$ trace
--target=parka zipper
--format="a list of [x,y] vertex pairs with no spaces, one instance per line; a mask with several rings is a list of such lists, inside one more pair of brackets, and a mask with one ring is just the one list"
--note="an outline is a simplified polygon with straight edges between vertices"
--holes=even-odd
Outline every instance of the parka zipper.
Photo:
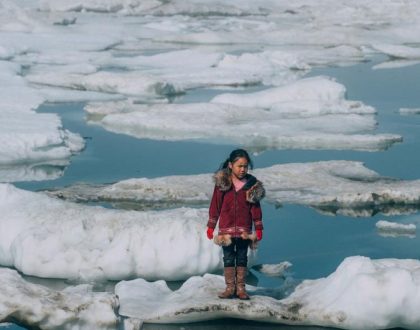
[[234,191],[234,216],[235,230],[235,234],[237,234],[237,192],[235,188]]

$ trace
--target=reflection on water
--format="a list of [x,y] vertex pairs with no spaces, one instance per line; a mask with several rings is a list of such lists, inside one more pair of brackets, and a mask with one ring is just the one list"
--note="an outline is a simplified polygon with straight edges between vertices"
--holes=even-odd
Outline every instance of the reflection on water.
[[186,324],[169,324],[171,325],[163,324],[144,324],[141,330],[211,330],[217,329],[220,330],[229,330],[233,329],[250,330],[260,330],[258,329],[273,330],[277,329],[280,330],[317,330],[330,329],[332,328],[320,327],[311,327],[291,326],[274,324],[262,323],[257,322],[240,320],[230,319],[225,319],[221,320]]

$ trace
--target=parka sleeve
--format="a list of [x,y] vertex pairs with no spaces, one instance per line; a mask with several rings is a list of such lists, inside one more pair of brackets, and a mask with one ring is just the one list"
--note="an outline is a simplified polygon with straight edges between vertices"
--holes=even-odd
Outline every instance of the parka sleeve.
[[253,203],[251,207],[251,214],[254,225],[255,230],[263,230],[262,213],[261,207],[259,202],[255,202],[257,203]]
[[209,219],[207,225],[207,227],[213,228],[214,229],[216,227],[220,214],[222,203],[222,201],[223,193],[215,186],[210,205],[209,210]]

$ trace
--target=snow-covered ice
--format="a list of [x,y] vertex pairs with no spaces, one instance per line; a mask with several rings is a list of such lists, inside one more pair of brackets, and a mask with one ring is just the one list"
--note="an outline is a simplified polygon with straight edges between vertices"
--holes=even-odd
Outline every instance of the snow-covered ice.
[[[420,202],[420,180],[402,180],[395,178],[384,177],[374,171],[367,168],[362,162],[348,161],[324,161],[320,162],[278,164],[267,168],[256,169],[251,172],[263,182],[266,189],[266,201],[278,204],[287,203],[313,206],[326,212],[337,213],[354,212],[366,210],[370,210],[366,216],[379,210],[385,213],[397,213],[410,207],[416,208]],[[157,208],[162,207],[166,208],[181,205],[198,205],[207,206],[211,197],[213,185],[211,173],[196,175],[172,176],[149,179],[145,178],[135,178],[118,182],[114,184],[97,186],[86,184],[81,184],[55,190],[48,191],[49,194],[74,201],[104,201],[113,203],[117,207],[128,202],[135,202],[138,208],[147,207]]]
[[409,115],[420,114],[420,108],[400,108],[399,111],[400,114],[405,115]]
[[393,144],[402,140],[401,136],[393,134],[371,134],[377,124],[374,117],[375,109],[360,102],[345,100],[345,87],[327,77],[315,77],[300,80],[290,85],[249,94],[223,94],[214,98],[211,103],[163,104],[141,105],[130,101],[104,104],[98,103],[87,105],[84,109],[90,114],[98,115],[91,119],[91,123],[96,123],[111,131],[130,135],[140,138],[149,138],[163,140],[178,140],[191,139],[222,143],[235,143],[260,150],[272,148],[283,149],[289,148],[312,149],[349,149],[373,151],[386,149]]
[[411,238],[417,237],[416,236],[416,225],[414,224],[405,224],[387,221],[385,220],[381,220],[376,223],[377,230],[378,228],[378,232],[381,236],[390,237],[407,236]]
[[3,110],[0,114],[0,164],[36,162],[52,160],[67,159],[73,154],[80,151],[84,146],[84,141],[82,137],[63,128],[59,117],[55,114],[39,114],[32,112],[15,112]]
[[[58,162],[62,165],[69,162],[70,156],[82,150],[85,144],[80,135],[71,132],[63,128],[60,118],[55,114],[37,113],[33,111],[46,100],[37,90],[30,87],[21,76],[22,66],[5,61],[0,61],[0,178],[0,182],[32,179],[37,180],[56,177],[57,171],[51,176],[50,171],[43,171],[37,164],[41,163],[47,166],[55,167]],[[11,169],[12,164],[16,165],[16,169]],[[21,175],[24,170],[25,174]]]
[[70,287],[60,291],[53,290],[43,286],[30,283],[22,278],[17,271],[5,268],[0,268],[0,282],[1,286],[0,301],[0,322],[14,322],[31,328],[48,329],[77,329],[81,330],[100,329],[106,329],[113,330],[117,329],[119,320],[117,311],[118,307],[118,299],[114,294],[102,292],[93,292],[91,285],[82,285]]
[[[18,87],[12,84],[0,92],[1,98],[16,106],[36,109],[44,101],[60,102],[93,100],[103,102],[102,107],[114,106],[104,103],[110,99],[132,98],[137,102],[165,103],[172,97],[197,88],[234,87],[255,85],[279,86],[259,94],[239,96],[247,103],[238,107],[227,107],[219,102],[238,103],[232,95],[221,95],[212,100],[220,105],[202,104],[185,105],[185,111],[176,118],[171,117],[179,105],[136,106],[128,101],[124,106],[131,109],[129,114],[105,116],[99,123],[110,130],[142,137],[173,140],[186,139],[206,139],[216,143],[238,143],[238,136],[218,133],[239,129],[249,131],[247,147],[260,150],[272,148],[383,150],[402,139],[398,134],[373,134],[376,122],[373,116],[373,109],[359,102],[344,100],[344,87],[329,81],[329,88],[325,89],[327,82],[318,80],[306,87],[298,80],[314,66],[345,65],[362,61],[377,53],[412,61],[418,58],[419,50],[416,46],[419,8],[415,1],[396,2],[388,0],[383,3],[354,1],[348,3],[326,0],[316,4],[303,0],[296,2],[266,0],[256,4],[249,0],[238,3],[191,1],[156,1],[97,0],[77,2],[24,0],[16,2],[5,0],[0,7],[0,58],[9,65],[21,66],[25,69],[5,70],[8,82],[20,81]],[[208,111],[207,126],[202,123],[197,112],[203,108]],[[172,129],[164,133],[156,126],[157,118]],[[300,93],[292,92],[292,99],[283,98],[294,89],[303,88]],[[267,109],[260,97],[266,97],[270,104]],[[184,125],[172,130],[183,117]],[[251,121],[261,128],[257,131],[250,126]]]
[[286,298],[279,300],[266,295],[262,289],[250,286],[246,287],[251,296],[251,301],[229,300],[229,301],[217,299],[217,293],[224,288],[223,277],[207,274],[202,277],[193,277],[187,280],[179,290],[171,291],[163,281],[150,283],[140,279],[118,283],[115,291],[120,300],[120,314],[141,319],[148,323],[173,323],[190,322],[230,317],[250,320],[299,325],[313,325],[351,329],[381,329],[401,327],[412,329],[418,329],[420,325],[420,317],[418,313],[420,306],[420,261],[409,259],[384,259],[372,260],[366,257],[356,256],[346,258],[331,275],[325,278],[304,281]]
[[261,264],[253,266],[252,269],[254,269],[261,273],[262,273],[269,276],[284,276],[284,272],[293,265],[289,262],[285,261],[277,264]]
[[143,212],[112,210],[100,207],[84,206],[54,199],[43,194],[20,190],[9,184],[0,184],[0,207],[2,211],[0,217],[0,265],[14,267],[25,274],[41,277],[85,280],[117,280],[138,277],[150,279],[182,280],[190,276],[218,270],[221,266],[221,248],[206,238],[205,231],[208,215],[207,209],[183,208],[157,212]]

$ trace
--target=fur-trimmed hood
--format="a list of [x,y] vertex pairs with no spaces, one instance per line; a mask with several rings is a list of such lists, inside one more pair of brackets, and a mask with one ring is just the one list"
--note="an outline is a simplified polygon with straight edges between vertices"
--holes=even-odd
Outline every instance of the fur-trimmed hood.
[[[263,199],[265,195],[265,190],[261,181],[257,180],[253,175],[247,174],[246,177],[247,181],[242,189],[246,191],[246,198],[248,202],[252,203],[256,203]],[[230,190],[232,187],[232,181],[230,172],[226,169],[223,169],[216,172],[213,177],[215,184],[220,190],[224,192]]]

